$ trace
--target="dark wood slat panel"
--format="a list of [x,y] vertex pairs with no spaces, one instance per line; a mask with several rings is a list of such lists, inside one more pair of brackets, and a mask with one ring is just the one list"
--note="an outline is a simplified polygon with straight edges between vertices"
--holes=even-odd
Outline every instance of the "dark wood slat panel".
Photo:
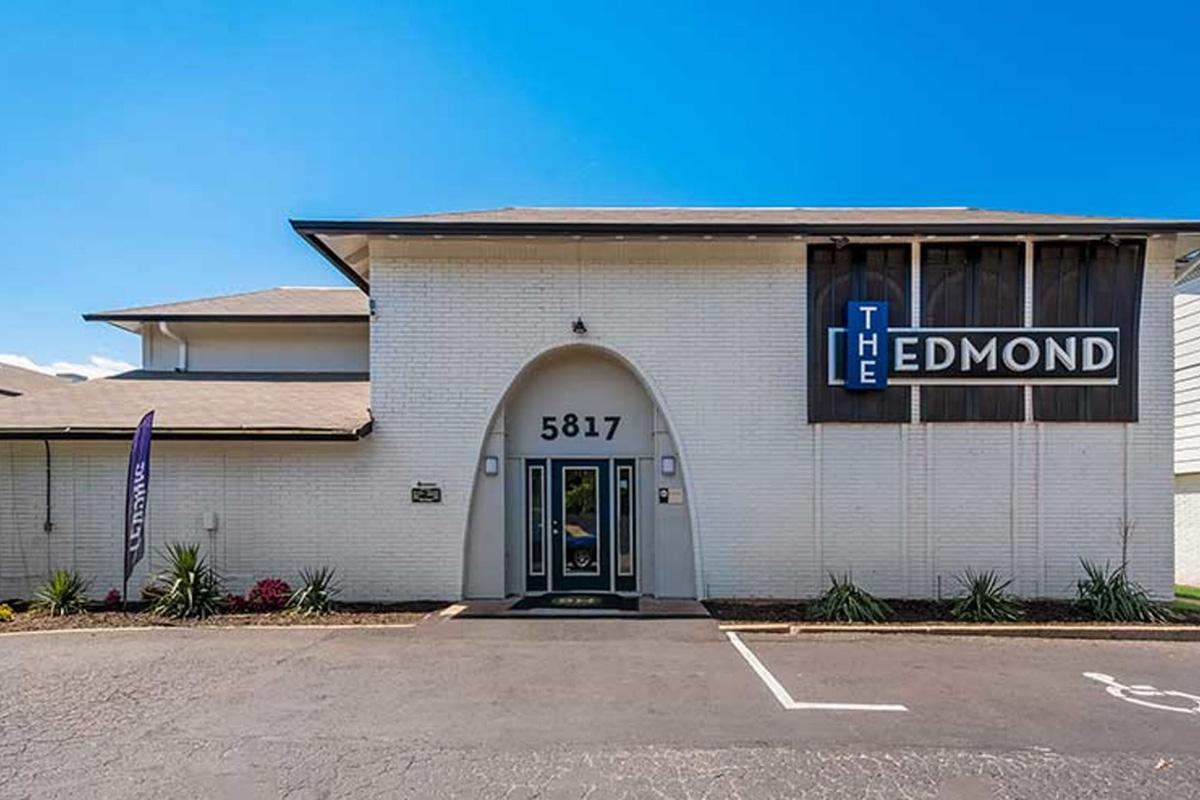
[[[991,243],[973,242],[922,246],[922,325],[947,327],[1021,326],[1023,321],[1024,275],[1024,251],[1021,243]],[[1022,388],[1013,386],[986,387],[970,386],[926,386],[921,389],[921,416],[923,421],[938,422],[971,421],[1022,421],[1024,414]]]
[[908,387],[891,387],[883,391],[852,392],[840,387],[827,385],[826,331],[830,327],[845,326],[845,304],[851,300],[886,300],[889,304],[889,327],[904,327],[910,325],[911,251],[910,245],[848,245],[840,249],[832,245],[811,245],[808,250],[808,416],[810,422],[907,422],[910,417],[911,392]]
[[1038,243],[1035,247],[1034,324],[1049,326],[1115,326],[1120,328],[1119,365],[1120,382],[1118,386],[1034,387],[1034,419],[1041,421],[1117,422],[1137,420],[1138,370],[1137,356],[1145,249],[1144,242],[1139,241],[1084,242]]

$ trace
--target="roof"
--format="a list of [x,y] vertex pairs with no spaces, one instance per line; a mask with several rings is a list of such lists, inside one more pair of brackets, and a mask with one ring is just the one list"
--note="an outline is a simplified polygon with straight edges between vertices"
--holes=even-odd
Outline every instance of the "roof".
[[630,207],[561,207],[553,208],[518,207],[362,220],[291,220],[292,227],[364,292],[370,285],[366,238],[376,234],[397,237],[569,236],[757,236],[988,235],[1121,234],[1146,235],[1155,232],[1200,232],[1200,220],[1177,220],[1092,216],[982,209],[967,207],[766,207],[762,208]]
[[896,224],[907,225],[945,224],[962,225],[1009,223],[1022,224],[1164,222],[1168,220],[1143,220],[1127,217],[1109,217],[982,209],[969,207],[509,207],[487,210],[454,212],[387,218],[378,221],[463,223],[608,224],[632,225],[645,224],[692,225],[696,226],[737,224],[768,225],[777,224],[798,225]]
[[233,321],[240,322],[366,322],[369,316],[367,296],[356,287],[279,287],[271,289],[163,304],[89,313],[84,315],[85,320],[111,322],[125,328],[133,328],[132,324],[146,321],[191,322]]
[[303,373],[175,373],[134,371],[111,377],[74,384],[28,397],[15,397],[0,404],[0,439],[97,439],[129,437],[144,413],[154,409],[156,438],[202,439],[358,439],[370,433],[369,380],[365,374]]
[[7,364],[0,362],[0,397],[22,395],[59,388],[69,385],[69,381],[62,378]]

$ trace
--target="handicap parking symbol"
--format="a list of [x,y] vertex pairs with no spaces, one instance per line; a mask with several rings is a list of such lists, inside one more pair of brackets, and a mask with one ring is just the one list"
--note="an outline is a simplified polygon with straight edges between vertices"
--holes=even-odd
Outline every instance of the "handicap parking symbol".
[[1084,676],[1105,685],[1107,694],[1127,702],[1152,709],[1195,715],[1200,715],[1200,696],[1176,690],[1161,690],[1149,685],[1127,685],[1120,683],[1113,677],[1104,673],[1084,672]]

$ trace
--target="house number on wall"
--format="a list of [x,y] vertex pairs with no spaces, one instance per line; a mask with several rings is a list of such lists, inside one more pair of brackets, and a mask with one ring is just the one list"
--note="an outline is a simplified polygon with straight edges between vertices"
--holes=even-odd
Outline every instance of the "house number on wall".
[[[594,416],[580,416],[573,413],[568,413],[561,416],[561,425],[558,416],[543,416],[541,438],[548,441],[556,440],[560,435],[569,438],[573,438],[581,435],[587,438],[597,438],[603,434],[598,426],[598,418]],[[609,441],[613,439],[621,420],[621,416],[607,416],[600,418],[605,428],[603,432],[604,440]]]

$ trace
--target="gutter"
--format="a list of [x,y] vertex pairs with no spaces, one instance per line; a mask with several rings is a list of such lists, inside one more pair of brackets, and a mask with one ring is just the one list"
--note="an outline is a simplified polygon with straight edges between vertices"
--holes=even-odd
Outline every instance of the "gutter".
[[1149,220],[1109,221],[953,223],[763,223],[747,222],[725,223],[513,222],[443,222],[388,220],[367,221],[289,220],[293,229],[306,238],[317,235],[474,236],[660,236],[833,235],[1042,235],[1103,234],[1200,233],[1200,220],[1166,221]]
[[[373,429],[373,418],[355,429],[329,430],[266,430],[201,429],[185,430],[155,429],[152,437],[156,440],[197,441],[358,441],[370,435]],[[128,441],[135,429],[85,429],[60,428],[56,429],[0,429],[0,441],[10,440],[67,441]]]

